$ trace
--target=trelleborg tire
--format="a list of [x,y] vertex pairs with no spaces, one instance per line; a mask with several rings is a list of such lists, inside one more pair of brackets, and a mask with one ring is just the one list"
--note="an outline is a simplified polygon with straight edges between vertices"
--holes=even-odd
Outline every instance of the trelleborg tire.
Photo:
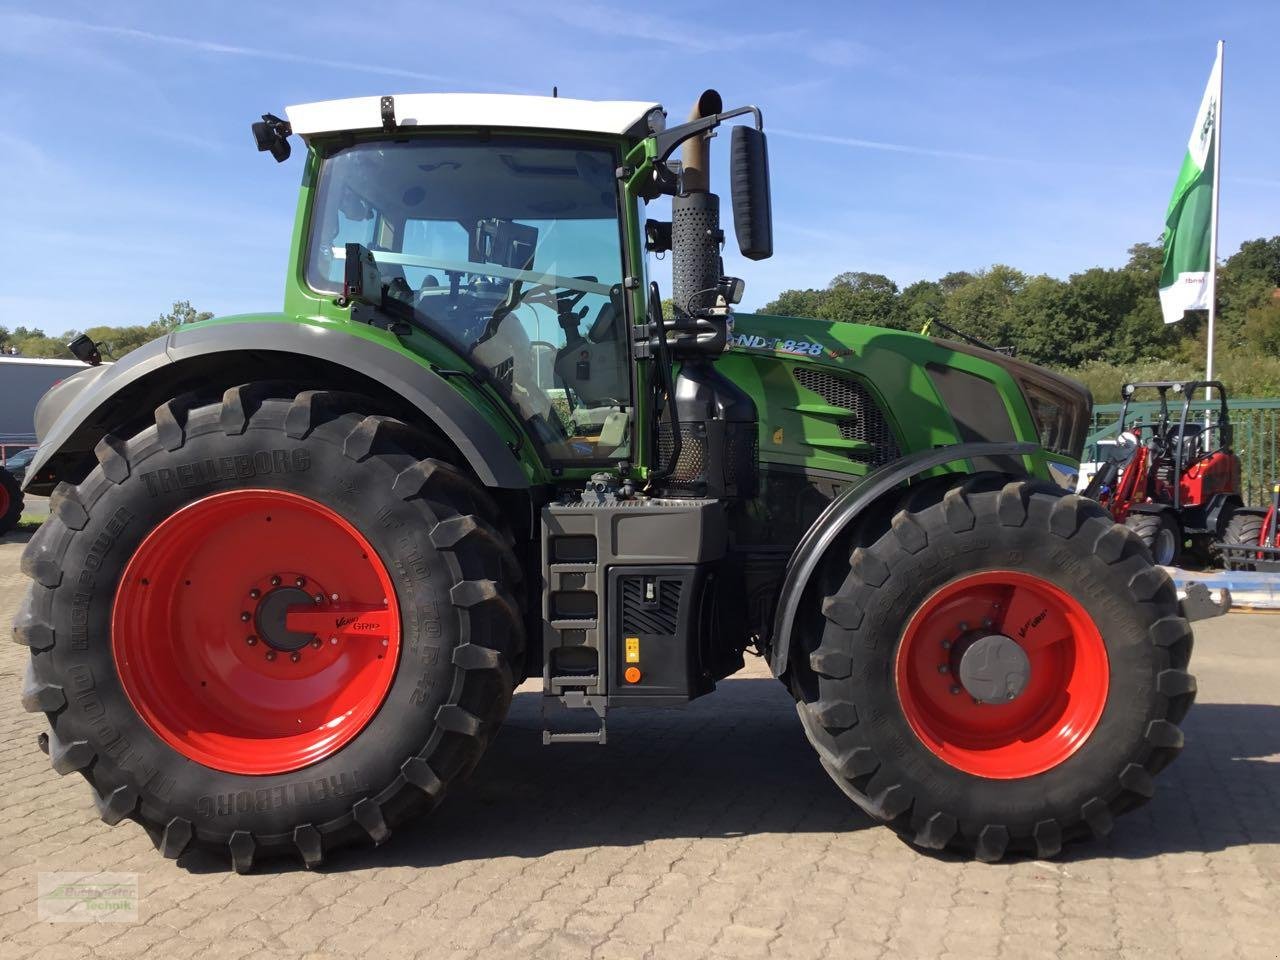
[[225,855],[239,872],[266,857],[297,856],[310,868],[338,847],[362,840],[383,843],[397,824],[438,803],[451,782],[472,768],[505,715],[514,685],[510,664],[523,656],[524,630],[513,592],[521,574],[492,502],[480,487],[451,465],[421,453],[430,443],[395,419],[361,412],[361,398],[315,390],[281,396],[280,385],[248,384],[209,404],[183,396],[158,407],[154,424],[129,439],[107,436],[96,447],[99,464],[80,485],[59,484],[51,499],[51,516],[22,555],[23,571],[34,581],[14,623],[15,639],[31,648],[22,702],[48,716],[47,752],[58,773],[78,771],[90,782],[103,820],[136,819],[168,858],[196,846]]
[[1152,796],[1153,777],[1171,761],[1184,744],[1179,724],[1195,696],[1195,679],[1186,672],[1192,645],[1191,629],[1179,613],[1174,587],[1131,532],[1115,524],[1095,502],[1048,487],[1017,481],[994,487],[981,475],[926,505],[901,510],[880,538],[856,549],[802,642],[808,654],[794,659],[793,688],[804,729],[833,780],[864,810],[924,849],[947,848],[991,862],[1013,852],[1049,858],[1071,841],[1109,833],[1113,818]]

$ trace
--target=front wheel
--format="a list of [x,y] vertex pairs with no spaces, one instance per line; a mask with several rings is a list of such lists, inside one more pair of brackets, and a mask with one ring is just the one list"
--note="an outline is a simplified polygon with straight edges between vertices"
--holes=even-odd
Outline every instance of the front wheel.
[[952,848],[991,862],[1013,852],[1049,857],[1071,840],[1108,833],[1114,817],[1152,796],[1152,779],[1183,745],[1178,724],[1194,698],[1195,681],[1186,671],[1193,639],[1167,574],[1152,565],[1139,540],[1088,499],[1020,481],[994,487],[981,476],[926,506],[901,510],[877,541],[857,548],[803,641],[809,655],[792,661],[798,707],[807,734],[832,778],[862,808],[923,848]]
[[1181,529],[1176,518],[1168,511],[1155,514],[1130,514],[1124,524],[1134,532],[1150,552],[1156,564],[1163,566],[1175,566],[1181,558],[1183,537]]
[[51,516],[24,552],[23,569],[34,581],[15,622],[15,637],[32,649],[22,702],[49,717],[46,749],[58,773],[80,772],[90,782],[104,820],[137,819],[169,858],[195,846],[217,852],[242,871],[263,858],[290,854],[312,867],[337,847],[361,840],[384,841],[398,822],[437,803],[450,783],[473,767],[506,712],[525,638],[513,590],[520,574],[489,497],[460,471],[424,453],[428,441],[396,420],[363,413],[361,398],[315,391],[280,396],[278,387],[256,384],[229,390],[220,404],[180,398],[158,408],[155,424],[126,440],[109,436],[97,446],[99,465],[79,486],[60,484],[51,499]]

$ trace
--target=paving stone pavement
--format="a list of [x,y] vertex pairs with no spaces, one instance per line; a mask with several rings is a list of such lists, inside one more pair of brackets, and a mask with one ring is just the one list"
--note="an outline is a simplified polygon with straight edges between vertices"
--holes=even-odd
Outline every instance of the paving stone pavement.
[[[431,818],[402,830],[384,848],[348,851],[314,874],[285,863],[239,877],[199,853],[167,862],[131,820],[111,829],[98,820],[82,778],[56,776],[34,744],[45,718],[24,713],[18,700],[26,649],[0,643],[0,956],[7,960],[160,957],[258,958],[353,957],[743,958],[748,957],[1276,957],[1280,947],[1280,616],[1235,614],[1199,627],[1193,668],[1200,678],[1200,701],[1190,713],[1185,754],[1160,779],[1155,801],[1121,820],[1108,841],[1074,848],[1059,861],[988,865],[920,854],[858,813],[821,771],[801,733],[788,696],[759,663],[685,710],[620,712],[610,719],[610,745],[540,746],[535,694],[522,687],[509,721],[474,776]],[[64,870],[126,871],[139,874],[140,903],[137,923],[49,923],[36,916],[37,873]],[[26,585],[16,568],[22,537],[0,538],[0,625],[5,633]]]

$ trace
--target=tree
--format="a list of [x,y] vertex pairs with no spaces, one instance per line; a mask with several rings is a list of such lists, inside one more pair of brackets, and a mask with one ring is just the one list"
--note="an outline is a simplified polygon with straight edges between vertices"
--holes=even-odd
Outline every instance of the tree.
[[989,269],[980,271],[954,290],[947,298],[942,319],[951,327],[993,346],[1017,345],[1018,326],[1013,305],[1015,297],[1026,283],[1026,276],[1020,271],[1005,265],[995,265]]
[[899,315],[907,329],[917,331],[921,330],[927,322],[941,316],[944,310],[946,295],[940,282],[920,280],[903,289],[899,297]]
[[197,322],[210,319],[214,316],[212,312],[204,311],[197,311],[188,300],[174,302],[171,310],[167,313],[161,314],[155,324],[165,330],[170,330],[182,324]]

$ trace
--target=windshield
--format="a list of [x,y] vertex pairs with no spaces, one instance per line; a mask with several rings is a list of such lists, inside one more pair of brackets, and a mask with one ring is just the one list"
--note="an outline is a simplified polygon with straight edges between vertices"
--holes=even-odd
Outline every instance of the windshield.
[[342,292],[346,243],[360,243],[371,252],[388,295],[413,310],[414,317],[465,355],[506,396],[553,459],[602,460],[627,456],[631,397],[629,370],[630,340],[625,322],[615,154],[607,148],[526,139],[436,137],[406,141],[357,144],[331,154],[321,166],[306,269],[307,284],[318,291]]

